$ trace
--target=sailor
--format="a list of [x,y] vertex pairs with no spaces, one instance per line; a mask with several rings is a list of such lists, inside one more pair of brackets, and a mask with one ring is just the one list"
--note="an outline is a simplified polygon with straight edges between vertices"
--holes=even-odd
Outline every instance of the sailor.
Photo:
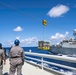
[[17,68],[17,75],[21,75],[22,70],[22,66],[24,63],[24,52],[23,48],[19,46],[20,41],[17,39],[14,41],[15,46],[11,48],[10,53],[9,57],[10,55],[10,70],[9,75],[15,75],[15,72]]
[[2,44],[0,42],[0,75],[3,75],[3,62],[5,66],[6,63],[5,54],[3,49],[2,48]]

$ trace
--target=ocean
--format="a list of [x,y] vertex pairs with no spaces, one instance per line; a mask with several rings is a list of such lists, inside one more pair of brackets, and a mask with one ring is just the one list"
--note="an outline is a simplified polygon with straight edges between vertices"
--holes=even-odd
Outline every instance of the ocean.
[[[24,51],[27,52],[31,51],[32,52],[36,53],[49,54],[49,51],[47,50],[39,50],[38,47],[23,47]],[[71,63],[60,61],[52,59],[48,59],[44,58],[44,60],[45,60],[56,63],[65,65],[70,66],[76,68],[76,64],[75,63]],[[67,69],[55,66],[46,64],[49,66],[47,67],[52,67],[53,69],[66,72],[70,72],[70,73],[66,75],[76,75],[76,72],[74,70],[73,72]],[[6,50],[7,53],[9,53],[9,49],[11,48],[7,47]],[[37,58],[39,57],[34,57]]]

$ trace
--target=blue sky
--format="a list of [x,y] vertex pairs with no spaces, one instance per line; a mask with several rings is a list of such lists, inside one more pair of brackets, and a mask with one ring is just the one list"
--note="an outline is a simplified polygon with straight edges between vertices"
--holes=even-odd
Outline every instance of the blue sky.
[[[76,0],[0,0],[0,42],[4,45],[2,46],[7,47],[13,45],[13,43],[16,38],[20,40],[21,44],[19,45],[24,46],[36,46],[38,45],[38,41],[42,41],[41,40],[45,41],[49,41],[51,43],[49,44],[54,44],[59,42],[70,37],[73,37],[73,30],[76,29]],[[42,20],[46,20],[47,21],[47,25],[44,27],[42,23]]]

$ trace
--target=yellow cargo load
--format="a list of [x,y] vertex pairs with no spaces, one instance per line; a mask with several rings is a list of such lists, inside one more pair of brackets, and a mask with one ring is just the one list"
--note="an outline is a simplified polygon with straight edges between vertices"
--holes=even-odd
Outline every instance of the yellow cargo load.
[[50,50],[50,42],[38,41],[38,49],[41,50]]

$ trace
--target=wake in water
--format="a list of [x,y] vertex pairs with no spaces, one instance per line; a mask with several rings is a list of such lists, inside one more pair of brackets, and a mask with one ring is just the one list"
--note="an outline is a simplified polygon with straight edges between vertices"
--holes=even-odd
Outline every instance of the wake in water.
[[[70,71],[61,69],[57,67],[51,67],[50,66],[50,70],[52,68],[52,69],[65,73],[65,75],[76,75],[76,71]],[[43,64],[45,68],[46,67],[49,68],[49,65],[45,63]]]

